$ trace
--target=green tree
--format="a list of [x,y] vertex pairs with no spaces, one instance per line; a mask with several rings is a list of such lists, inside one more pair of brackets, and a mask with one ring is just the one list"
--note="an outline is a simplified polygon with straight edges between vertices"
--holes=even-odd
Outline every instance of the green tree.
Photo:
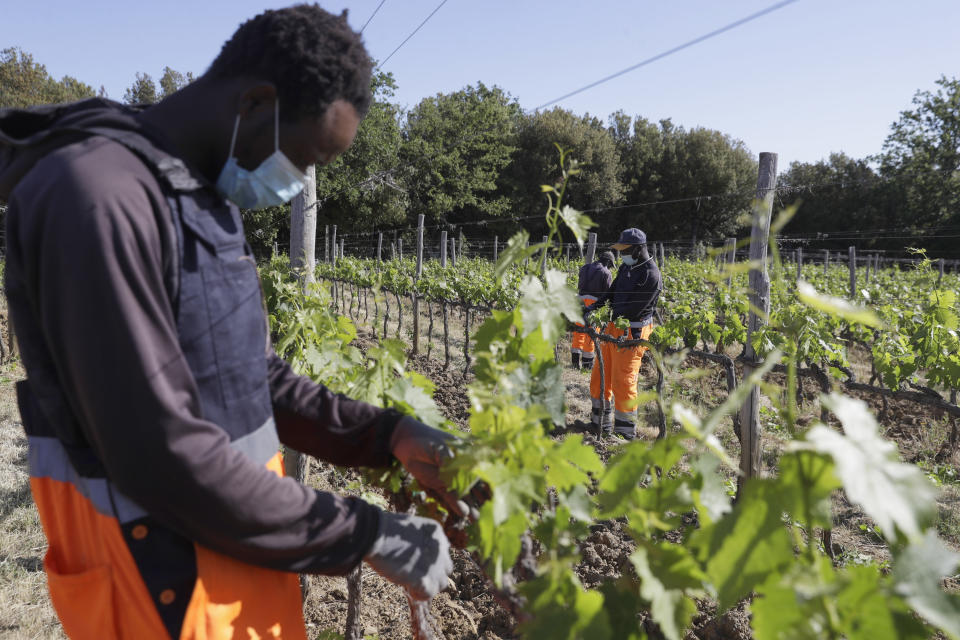
[[[619,177],[624,189],[626,203],[642,203],[657,202],[663,199],[661,188],[664,177],[660,174],[664,151],[664,140],[661,127],[641,117],[632,118],[620,110],[611,115],[609,129],[620,154]],[[626,207],[619,209],[611,210],[595,216],[603,233],[612,235],[629,226],[645,226],[647,231],[663,238],[658,230],[651,226],[650,211],[647,207]]]
[[[793,162],[778,178],[779,197],[784,206],[799,204],[796,214],[784,229],[784,236],[801,235],[816,238],[818,246],[839,250],[846,249],[850,244],[848,239],[831,241],[831,236],[849,237],[849,232],[895,226],[900,223],[896,207],[890,207],[884,183],[866,160],[852,158],[842,153],[832,153],[828,159],[812,163]],[[879,246],[873,237],[864,237],[861,246]]]
[[516,147],[515,130],[521,111],[515,99],[498,87],[489,87],[478,83],[451,94],[442,94],[422,100],[408,115],[405,128],[405,143],[401,150],[400,161],[407,169],[405,178],[413,211],[426,214],[428,218],[444,222],[458,222],[482,217],[503,215],[511,209],[509,199],[498,191],[498,181],[503,170],[507,166]]
[[377,72],[371,80],[374,98],[369,111],[359,126],[357,136],[349,149],[330,165],[317,168],[318,226],[337,223],[339,228],[352,231],[371,230],[378,226],[403,223],[409,202],[399,155],[403,140],[399,120],[399,108],[390,102],[397,85],[391,73]]
[[684,129],[665,119],[655,124],[641,117],[631,118],[621,110],[610,116],[608,130],[620,156],[619,177],[625,191],[626,203],[614,209],[598,213],[593,217],[599,222],[601,234],[611,235],[623,228],[632,226],[644,229],[650,237],[658,239],[687,237],[693,245],[700,240],[717,240],[734,232],[742,223],[741,218],[749,209],[756,177],[756,163],[742,142],[718,131],[704,128]]
[[625,196],[620,174],[620,156],[614,137],[599,120],[589,115],[579,116],[559,107],[548,111],[535,113],[524,117],[518,132],[517,149],[504,181],[518,215],[532,215],[541,212],[546,203],[540,188],[541,184],[557,182],[560,178],[557,145],[570,152],[570,157],[577,160],[582,172],[569,182],[564,198],[565,203],[582,211],[619,204]]
[[159,81],[160,92],[159,97],[159,101],[164,99],[186,86],[195,80],[192,72],[182,73],[166,66]]
[[[246,239],[250,245],[258,262],[268,259],[272,254],[273,242],[281,242],[285,245],[290,233],[290,205],[285,205],[253,210],[241,210],[241,218],[243,222]],[[286,245],[280,251],[286,253]]]
[[719,131],[699,127],[689,130],[674,126],[668,121],[662,121],[663,153],[657,173],[660,177],[659,192],[665,201],[682,200],[654,208],[652,217],[657,220],[660,233],[667,237],[689,237],[693,246],[700,240],[719,240],[733,233],[744,224],[744,216],[749,213],[756,181],[756,162],[743,142]]
[[0,108],[11,107],[25,107],[42,104],[70,102],[94,96],[95,92],[92,87],[70,76],[64,76],[59,82],[50,76],[44,65],[35,62],[32,55],[17,48],[8,48],[0,51]]
[[891,197],[900,197],[904,222],[912,223],[919,229],[960,221],[960,79],[943,76],[936,81],[937,89],[933,91],[918,91],[913,100],[914,109],[901,112],[899,120],[894,123],[878,158],[881,176],[892,181],[895,190]]
[[149,74],[137,72],[136,79],[132,85],[126,89],[123,100],[126,104],[152,104],[158,102],[157,88],[152,78]]

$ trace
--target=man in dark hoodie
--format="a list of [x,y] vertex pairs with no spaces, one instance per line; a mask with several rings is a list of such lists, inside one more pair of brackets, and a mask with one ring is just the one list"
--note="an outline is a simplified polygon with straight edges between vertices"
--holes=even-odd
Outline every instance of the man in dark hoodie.
[[[578,294],[586,309],[591,307],[599,297],[607,293],[611,285],[613,278],[611,271],[615,264],[615,258],[612,252],[606,250],[596,260],[580,268],[578,275]],[[595,359],[595,346],[592,339],[585,334],[574,330],[571,345],[571,359],[573,368],[591,370]],[[584,326],[578,322],[577,326]]]
[[[623,231],[613,248],[621,252],[622,263],[608,291],[597,299],[594,305],[598,309],[609,303],[613,320],[606,325],[603,332],[613,338],[648,340],[652,332],[657,303],[663,287],[660,271],[648,252],[646,234],[638,228],[630,228]],[[594,369],[591,379],[592,421],[605,433],[629,440],[635,438],[637,417],[637,379],[643,356],[647,349],[643,344],[625,347],[605,341],[601,347],[604,374],[601,376],[599,367]],[[626,328],[617,328],[617,319],[627,322]]]
[[447,540],[437,522],[383,511],[362,501],[313,490],[282,476],[280,442],[338,465],[384,466],[396,458],[453,511],[463,515],[467,506],[446,491],[437,470],[449,453],[445,434],[406,417],[346,398],[295,374],[270,346],[255,266],[237,210],[285,203],[303,188],[303,174],[311,164],[328,164],[350,145],[370,102],[370,61],[359,38],[345,21],[312,5],[265,12],[240,27],[201,79],[143,112],[103,100],[0,113],[0,200],[8,201],[6,292],[27,375],[16,391],[29,443],[31,487],[50,546],[44,562],[52,600],[67,634],[74,638],[305,638],[297,573],[345,574],[363,561],[422,599],[444,587],[452,567]]

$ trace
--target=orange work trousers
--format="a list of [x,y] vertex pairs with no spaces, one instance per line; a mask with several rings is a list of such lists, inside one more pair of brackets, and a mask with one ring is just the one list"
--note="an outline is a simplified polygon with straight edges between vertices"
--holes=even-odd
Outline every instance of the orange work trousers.
[[[581,359],[590,360],[594,358],[595,345],[592,339],[588,335],[574,331],[572,336],[571,349],[571,354],[581,354]],[[596,301],[596,299],[588,299],[583,299],[585,307],[591,307]],[[575,325],[582,328],[584,326],[581,322]]]
[[[590,392],[594,407],[606,409],[613,399],[616,420],[627,420],[635,423],[637,411],[636,405],[638,374],[642,358],[648,347],[639,346],[621,348],[610,342],[601,342],[603,384],[601,389],[601,368],[595,365],[591,377]],[[649,339],[654,325],[650,324],[641,328],[624,330],[616,328],[613,322],[609,322],[604,332],[615,339],[625,335],[625,339],[636,338]],[[629,330],[632,334],[626,335]]]
[[[67,459],[58,443],[48,438],[47,449],[62,458],[60,479],[32,476],[31,488],[49,545],[44,561],[51,600],[67,636],[75,640],[171,640],[157,610],[181,598],[190,598],[178,640],[306,640],[298,575],[250,565],[195,544],[197,576],[192,593],[178,593],[168,589],[158,594],[149,593],[136,565],[117,518],[101,513],[87,495],[96,491],[96,486],[85,484],[86,493],[66,476],[81,484],[85,482],[69,470]],[[132,529],[133,541],[148,539],[152,533],[142,524]],[[266,467],[283,476],[282,459],[279,452]],[[47,459],[47,470],[53,466]]]

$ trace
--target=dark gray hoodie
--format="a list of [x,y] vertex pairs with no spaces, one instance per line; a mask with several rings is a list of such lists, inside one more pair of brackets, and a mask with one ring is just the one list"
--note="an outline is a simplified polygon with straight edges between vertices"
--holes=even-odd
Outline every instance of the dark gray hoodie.
[[[168,290],[179,269],[171,212],[154,173],[128,147],[95,133],[99,128],[143,137],[170,156],[172,179],[206,181],[177,158],[158,133],[141,124],[135,110],[103,99],[27,110],[0,110],[0,200],[8,203],[6,233],[8,249],[5,288],[30,387],[49,421],[59,426],[57,436],[68,448],[89,447],[107,473],[110,481],[153,516],[187,538],[250,563],[293,571],[345,573],[361,560],[375,539],[379,510],[361,501],[311,490],[295,482],[263,473],[261,469],[213,453],[226,444],[219,427],[197,414],[197,389],[177,340],[176,313]],[[398,415],[344,397],[295,374],[270,348],[264,350],[278,435],[283,443],[334,464],[384,466],[392,460],[388,445]],[[128,452],[119,444],[133,427],[149,434],[150,451]],[[190,469],[203,468],[203,479],[193,478]],[[183,433],[190,433],[190,446],[184,446]]]

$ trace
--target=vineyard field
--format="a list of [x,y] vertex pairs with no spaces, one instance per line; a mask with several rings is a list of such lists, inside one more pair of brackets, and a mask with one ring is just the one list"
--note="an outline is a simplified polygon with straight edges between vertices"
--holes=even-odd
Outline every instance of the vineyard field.
[[[882,269],[860,283],[854,304],[843,304],[849,282],[846,266],[805,265],[799,285],[794,266],[773,262],[770,325],[755,335],[760,371],[750,379],[745,370],[746,268],[721,261],[666,259],[660,319],[641,371],[638,440],[628,443],[596,435],[589,424],[589,375],[569,366],[570,329],[581,313],[572,289],[580,263],[548,258],[545,273],[536,254],[497,267],[486,260],[461,260],[447,268],[428,260],[418,280],[413,260],[378,262],[350,257],[318,265],[307,295],[282,257],[260,267],[275,348],[301,372],[349,395],[412,414],[463,438],[449,476],[463,491],[481,478],[493,495],[456,543],[452,581],[430,604],[430,623],[438,638],[579,638],[758,639],[788,637],[909,638],[958,637],[960,502],[955,361],[959,280],[926,264],[911,270]],[[14,361],[5,367],[2,393],[9,407],[2,424],[4,579],[0,624],[30,631],[33,637],[62,638],[42,581],[42,537],[26,484],[24,443],[12,399],[12,383],[22,375]],[[404,592],[365,568],[355,581],[312,575],[304,604],[310,637],[331,640],[348,631],[348,610],[360,612],[350,624],[359,637],[410,638],[409,606]],[[396,468],[384,476],[309,461],[306,482],[319,489],[353,494],[386,507],[444,517]],[[762,387],[760,468],[757,479],[739,480],[736,408],[754,383]],[[728,368],[738,384],[731,391]],[[667,427],[658,439],[661,415]]]
[[[732,512],[728,502],[737,491],[736,466],[739,442],[730,416],[743,391],[732,398],[720,357],[728,360],[742,387],[746,269],[713,261],[666,261],[661,324],[651,337],[659,357],[643,363],[641,441],[626,445],[597,438],[588,425],[587,376],[566,366],[570,321],[559,292],[575,279],[577,263],[547,260],[550,270],[531,280],[537,257],[518,261],[499,275],[489,261],[462,260],[454,267],[425,262],[422,278],[416,279],[413,260],[379,262],[341,257],[336,265],[318,264],[319,295],[361,327],[355,342],[373,363],[382,338],[411,355],[406,366],[431,380],[426,386],[451,426],[470,432],[472,449],[497,448],[497,456],[522,456],[513,445],[489,432],[476,439],[477,428],[498,429],[496,415],[484,405],[510,410],[488,394],[503,389],[503,375],[527,364],[496,362],[497,342],[530,335],[521,326],[527,314],[551,325],[553,339],[537,345],[527,357],[550,371],[549,386],[563,391],[559,400],[534,383],[524,394],[540,394],[542,413],[527,428],[543,428],[544,441],[535,442],[543,461],[562,449],[595,511],[579,530],[574,516],[569,525],[574,531],[556,532],[558,514],[575,514],[563,501],[581,501],[575,482],[565,497],[548,463],[542,480],[545,496],[522,493],[536,506],[517,523],[488,512],[494,526],[484,534],[484,514],[470,539],[474,557],[484,549],[490,608],[470,612],[470,621],[484,637],[549,637],[544,621],[562,615],[554,607],[575,607],[599,594],[638,612],[636,637],[779,637],[780,628],[762,614],[765,595],[751,597],[740,585],[725,595],[694,569],[702,561],[709,576],[713,556],[683,551],[704,544],[701,530],[717,531],[708,507],[699,497],[673,498],[693,509],[671,506],[664,484],[711,486],[722,517],[739,514],[751,486],[777,485],[788,468],[830,464],[816,445],[799,445],[811,432],[828,440],[833,429],[855,432],[859,420],[896,443],[912,471],[909,490],[927,494],[930,513],[902,526],[940,533],[946,559],[959,542],[956,471],[955,339],[957,278],[949,274],[941,280],[928,263],[910,271],[878,270],[862,283],[854,306],[842,302],[848,271],[842,266],[807,265],[798,283],[794,266],[775,265],[770,327],[754,336],[757,353],[765,359],[762,476],[769,479],[747,484]],[[869,499],[826,488],[844,486],[838,477],[821,490],[816,514],[784,524],[802,557],[852,589],[852,574],[876,577],[876,596],[897,594],[882,587],[911,535],[881,514],[878,520]],[[643,573],[654,570],[639,561],[645,554],[665,554],[699,577],[673,595],[672,621],[645,595]],[[603,519],[604,491],[623,491],[610,486],[611,469],[637,479],[644,491],[634,497],[647,524],[639,527],[627,516]],[[496,589],[512,584],[522,599],[547,586],[545,571],[557,571],[549,580],[572,585],[553,600],[538,600],[546,609],[533,613],[497,604]],[[505,542],[500,527],[532,531],[534,554]],[[496,497],[498,470],[488,468],[488,457],[469,461],[470,472],[491,479]],[[454,606],[439,615],[445,627],[474,598],[446,594]],[[662,407],[669,417],[665,440],[656,440],[658,413]],[[412,349],[414,295],[419,298],[417,349]],[[955,607],[956,578],[938,581]],[[555,317],[524,306],[555,302]],[[461,580],[479,568],[466,560],[454,580]],[[648,475],[663,454],[671,472]],[[593,611],[606,626],[615,611],[605,607]],[[666,373],[661,395],[653,390],[658,368]],[[638,496],[652,490],[661,496],[653,506]],[[887,348],[892,342],[905,346],[898,358]],[[622,465],[633,462],[640,468],[630,476]],[[944,349],[924,349],[938,339]],[[446,309],[447,331],[444,337],[441,317]]]

